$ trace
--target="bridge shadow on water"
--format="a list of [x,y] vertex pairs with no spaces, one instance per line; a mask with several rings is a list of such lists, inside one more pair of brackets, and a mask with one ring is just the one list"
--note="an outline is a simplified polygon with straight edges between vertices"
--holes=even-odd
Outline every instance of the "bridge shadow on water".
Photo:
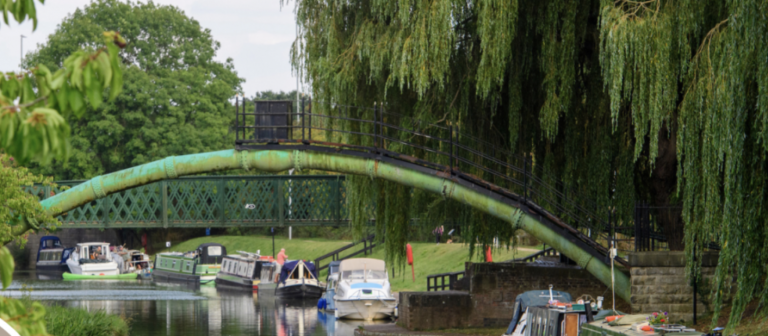
[[102,310],[111,314],[122,315],[130,320],[131,335],[188,335],[192,336],[213,335],[353,335],[356,328],[363,321],[339,321],[331,314],[319,312],[314,301],[283,301],[272,298],[260,298],[254,293],[218,289],[212,286],[199,286],[149,281],[64,281],[50,275],[22,271],[14,273],[13,285],[1,295],[16,297],[27,295],[46,304],[52,304],[82,308],[92,311]]

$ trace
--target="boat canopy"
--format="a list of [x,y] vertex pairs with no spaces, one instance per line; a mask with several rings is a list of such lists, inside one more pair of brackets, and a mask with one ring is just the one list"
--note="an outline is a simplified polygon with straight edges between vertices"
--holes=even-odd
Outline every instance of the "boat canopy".
[[[286,261],[281,270],[279,282],[285,282],[293,271],[302,260],[296,260],[294,261]],[[313,263],[306,261],[308,262],[303,262],[304,266],[310,271],[316,280],[318,277],[317,269]]]
[[39,249],[50,248],[60,248],[62,247],[61,240],[56,236],[44,236],[40,238],[40,240]]
[[340,280],[386,280],[387,276],[385,263],[383,260],[367,258],[357,258],[351,259],[343,260],[339,266]]
[[355,270],[364,270],[386,271],[385,263],[383,260],[368,258],[355,258],[353,259],[347,259],[340,262],[339,269],[340,272]]
[[216,243],[206,243],[198,246],[197,250],[199,254],[201,264],[221,264],[223,257],[227,255],[226,249],[223,245]]

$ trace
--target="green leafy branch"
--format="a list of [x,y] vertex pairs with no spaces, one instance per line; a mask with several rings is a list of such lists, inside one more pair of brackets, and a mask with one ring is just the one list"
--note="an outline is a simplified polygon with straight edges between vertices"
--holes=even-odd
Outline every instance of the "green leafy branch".
[[93,52],[78,51],[64,60],[62,68],[53,73],[43,64],[23,73],[10,73],[0,76],[0,148],[23,163],[33,159],[45,161],[53,157],[65,157],[67,152],[67,141],[69,134],[69,128],[63,116],[72,113],[79,118],[85,112],[86,99],[93,108],[98,108],[104,100],[104,91],[109,88],[108,99],[113,100],[121,91],[123,79],[119,51],[127,45],[119,33],[110,31],[104,33],[105,46]]

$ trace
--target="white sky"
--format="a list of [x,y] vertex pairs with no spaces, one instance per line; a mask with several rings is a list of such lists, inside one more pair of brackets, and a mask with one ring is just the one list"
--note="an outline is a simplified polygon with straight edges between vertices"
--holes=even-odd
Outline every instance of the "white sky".
[[[296,88],[296,79],[292,74],[290,62],[290,47],[296,35],[294,8],[294,1],[280,9],[280,0],[155,0],[154,3],[173,5],[184,11],[186,15],[197,20],[203,28],[210,29],[214,39],[220,42],[221,46],[215,59],[222,61],[232,57],[238,76],[247,80],[242,84],[245,95],[250,96],[259,91],[271,90],[276,91],[289,91]],[[21,25],[11,22],[10,28],[0,21],[0,71],[18,71],[20,52],[20,35],[25,35],[24,44],[25,53],[32,51],[47,40],[47,36],[53,33],[60,22],[77,8],[83,8],[91,0],[47,0],[43,6],[35,0],[38,16],[38,28],[33,33],[31,20]]]

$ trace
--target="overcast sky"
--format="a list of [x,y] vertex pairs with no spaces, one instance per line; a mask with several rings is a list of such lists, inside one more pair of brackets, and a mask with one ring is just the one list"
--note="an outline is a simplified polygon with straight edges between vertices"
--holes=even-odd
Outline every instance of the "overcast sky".
[[[290,46],[296,35],[294,8],[294,1],[281,9],[279,0],[156,0],[155,3],[174,5],[199,22],[203,28],[209,28],[212,32],[213,38],[222,44],[215,59],[222,61],[232,57],[239,76],[247,81],[242,85],[246,95],[250,96],[259,91],[271,90],[276,91],[289,91],[296,88],[296,79],[292,74],[290,62]],[[91,0],[47,0],[44,6],[35,1],[39,20],[37,29],[33,32],[31,20],[21,25],[12,22],[10,27],[0,22],[0,71],[17,71],[20,55],[20,35],[25,35],[24,44],[24,52],[30,52],[46,41],[48,35],[53,33],[59,23],[77,8],[83,8]]]

